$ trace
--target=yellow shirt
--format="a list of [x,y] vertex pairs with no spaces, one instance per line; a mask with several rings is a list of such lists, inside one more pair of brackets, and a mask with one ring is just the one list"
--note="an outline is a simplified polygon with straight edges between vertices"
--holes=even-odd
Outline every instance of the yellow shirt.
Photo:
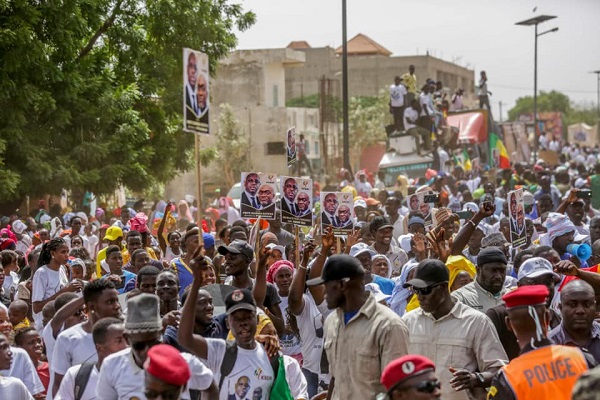
[[[258,321],[257,328],[255,336],[256,337],[261,334],[262,329],[268,324],[272,322],[271,321],[269,317],[265,314],[261,312],[260,312],[256,315],[258,315]],[[226,339],[230,341],[235,339],[232,334],[230,330]]]
[[[128,263],[130,260],[130,255],[127,249],[122,250],[123,262],[124,265]],[[157,260],[159,260],[158,259],[153,249],[149,247],[146,247],[145,251],[146,250],[150,258]]]
[[413,94],[417,94],[417,79],[416,74],[411,74],[407,72],[407,73],[403,74],[402,77],[403,83],[407,89],[408,92]]

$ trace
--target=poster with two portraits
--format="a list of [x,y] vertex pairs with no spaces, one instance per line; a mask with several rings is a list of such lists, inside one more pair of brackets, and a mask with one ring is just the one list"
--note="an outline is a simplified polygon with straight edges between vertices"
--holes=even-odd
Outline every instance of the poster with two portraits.
[[526,244],[527,238],[523,193],[523,189],[521,187],[520,189],[509,192],[507,198],[508,204],[511,244],[513,249],[516,249]]
[[209,134],[209,63],[208,56],[201,52],[184,47],[183,52],[183,131],[201,134]]
[[259,218],[273,221],[276,217],[276,201],[277,187],[281,188],[281,222],[293,224],[297,226],[312,227],[312,214],[313,184],[311,179],[286,176],[278,177],[275,173],[243,172],[241,178],[240,210],[242,218]]
[[353,220],[354,216],[354,212],[353,208],[354,204],[352,193],[346,192],[321,192],[320,196],[321,208],[321,229],[324,233],[327,226],[332,226],[334,235],[339,236],[350,235],[353,231],[354,225]]

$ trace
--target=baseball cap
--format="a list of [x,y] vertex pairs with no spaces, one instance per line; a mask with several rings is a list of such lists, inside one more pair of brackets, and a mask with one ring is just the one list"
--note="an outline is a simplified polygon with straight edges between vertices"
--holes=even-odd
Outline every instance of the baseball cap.
[[365,270],[357,259],[349,255],[343,254],[338,255],[334,255],[328,258],[323,268],[321,276],[313,279],[311,279],[306,282],[307,286],[313,286],[325,283],[331,281],[340,280],[346,278],[352,278],[364,275]]
[[247,242],[242,240],[236,239],[229,244],[229,246],[219,246],[218,250],[219,254],[224,255],[228,253],[237,254],[244,254],[248,260],[252,260],[254,256],[253,250]]
[[389,228],[393,228],[393,226],[387,218],[383,216],[377,216],[370,222],[369,229],[371,232],[375,232],[381,229]]
[[236,289],[228,295],[225,300],[226,312],[229,315],[236,311],[241,310],[256,311],[256,304],[251,292],[247,289]]
[[422,218],[418,216],[411,216],[408,222],[408,227],[409,227],[414,224],[419,224],[424,226],[425,224],[425,220]]
[[481,248],[494,247],[502,247],[508,245],[509,242],[506,239],[502,233],[498,232],[494,232],[484,237],[481,242]]
[[147,354],[147,358],[144,364],[144,368],[147,373],[169,384],[176,386],[182,386],[187,383],[191,376],[190,368],[187,362],[176,348],[167,344],[158,344],[149,349]]
[[123,232],[121,228],[117,226],[110,226],[106,231],[106,233],[103,240],[107,240],[114,241],[121,237],[122,239],[123,235]]
[[380,302],[386,300],[392,296],[384,294],[379,286],[375,283],[369,283],[365,285],[365,290],[368,291],[372,293],[374,297],[376,302]]
[[215,244],[215,240],[213,236],[209,233],[203,232],[202,237],[203,237],[204,247],[205,249],[209,249],[213,248]]
[[518,274],[518,279],[519,281],[524,278],[535,278],[544,275],[551,275],[555,278],[560,278],[560,276],[556,273],[553,270],[552,264],[547,260],[541,257],[534,257],[528,259],[520,266]]
[[356,244],[351,247],[349,255],[352,257],[357,257],[361,254],[368,252],[371,256],[372,257],[377,254],[377,252],[373,250],[365,243],[361,242]]
[[435,371],[435,364],[429,358],[419,355],[406,355],[391,361],[384,369],[381,376],[381,384],[385,387],[387,392],[391,390],[404,380],[421,374],[431,370]]
[[361,198],[354,201],[354,208],[361,207],[366,209],[367,208],[367,204],[365,200]]
[[425,259],[418,264],[415,271],[414,278],[404,284],[404,288],[411,286],[419,288],[425,288],[437,283],[449,281],[449,271],[445,264],[439,260],[431,259]]

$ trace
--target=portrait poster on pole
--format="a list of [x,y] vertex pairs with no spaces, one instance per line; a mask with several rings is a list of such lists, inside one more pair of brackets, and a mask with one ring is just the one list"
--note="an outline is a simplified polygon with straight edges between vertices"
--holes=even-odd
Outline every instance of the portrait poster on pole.
[[344,192],[321,192],[320,196],[321,206],[321,218],[322,232],[325,232],[325,228],[330,225],[333,227],[333,233],[338,236],[351,234],[353,230],[353,219],[354,215],[353,206],[353,200],[352,193]]
[[183,51],[183,131],[201,134],[209,134],[210,130],[209,125],[209,61],[207,55],[195,50],[184,48]]
[[296,140],[296,136],[295,127],[291,127],[293,128],[288,129],[286,133],[286,143],[287,164],[288,168],[292,167],[297,161]]
[[297,226],[308,227],[312,227],[312,215],[313,183],[311,179],[305,179],[297,177],[280,176],[281,198],[281,223],[291,223]]
[[527,238],[524,205],[523,194],[523,190],[522,188],[508,193],[509,211],[510,233],[512,248],[515,249],[520,247],[526,244]]
[[255,218],[259,218],[269,220],[274,220],[276,212],[275,198],[277,183],[277,175],[273,173],[249,172],[243,172],[241,178],[241,183],[242,189],[240,201],[241,217],[246,219]]

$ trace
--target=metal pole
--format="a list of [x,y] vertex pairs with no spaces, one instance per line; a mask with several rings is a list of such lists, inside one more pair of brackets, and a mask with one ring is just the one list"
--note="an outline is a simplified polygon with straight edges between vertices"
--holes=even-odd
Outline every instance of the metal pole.
[[348,71],[347,48],[347,31],[346,27],[347,23],[346,4],[346,0],[342,0],[342,51],[343,49],[342,58],[342,92],[343,114],[343,161],[344,167],[350,171],[352,171],[349,158],[349,134],[348,90]]
[[[596,73],[597,75],[597,107],[598,117],[600,120],[600,71]],[[599,130],[600,128],[600,123],[599,125]]]
[[534,102],[533,109],[534,131],[534,154],[533,163],[535,164],[537,160],[538,144],[538,140],[539,140],[537,132],[538,128],[537,117],[537,51],[538,29],[538,24],[535,24],[535,30],[534,53]]

